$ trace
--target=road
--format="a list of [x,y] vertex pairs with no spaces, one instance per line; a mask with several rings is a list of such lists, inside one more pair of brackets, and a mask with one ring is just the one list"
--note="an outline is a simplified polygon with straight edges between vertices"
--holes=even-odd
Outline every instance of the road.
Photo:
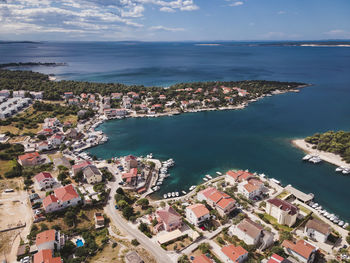
[[118,228],[122,231],[136,239],[137,239],[142,246],[144,248],[153,255],[157,262],[161,263],[165,263],[174,262],[174,261],[159,245],[155,244],[147,237],[137,229],[132,228],[126,220],[122,218],[120,214],[116,212],[114,205],[114,196],[113,196],[116,191],[118,185],[115,181],[112,186],[111,190],[110,199],[105,209],[106,212],[110,217],[112,221],[116,226]]

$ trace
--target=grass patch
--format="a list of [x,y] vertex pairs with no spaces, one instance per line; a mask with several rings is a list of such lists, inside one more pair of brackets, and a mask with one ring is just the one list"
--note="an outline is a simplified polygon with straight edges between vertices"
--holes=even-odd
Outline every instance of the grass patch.
[[312,212],[303,206],[299,204],[297,206],[302,212],[306,213],[306,215],[310,214]]
[[11,171],[12,169],[15,165],[15,161],[11,160],[0,160],[0,176],[4,176],[5,173]]
[[286,196],[290,195],[290,193],[284,190],[277,196],[276,197],[276,198],[281,199],[285,198]]
[[265,213],[263,214],[258,214],[258,215],[263,221],[272,225],[275,229],[280,230],[286,231],[289,232],[293,230],[293,228],[289,227],[288,226],[279,224],[275,218]]

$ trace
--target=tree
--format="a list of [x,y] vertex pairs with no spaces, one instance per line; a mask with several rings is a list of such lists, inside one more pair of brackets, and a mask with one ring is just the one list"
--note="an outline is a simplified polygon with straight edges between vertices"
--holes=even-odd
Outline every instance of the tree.
[[116,193],[121,195],[125,195],[124,191],[120,186],[116,191]]
[[149,200],[145,198],[141,198],[143,199],[139,199],[137,202],[137,204],[141,206],[143,208],[141,209],[145,209],[147,208],[149,204]]
[[76,214],[72,211],[67,211],[65,214],[64,218],[64,222],[69,226],[73,226],[76,222],[77,218]]
[[190,262],[187,255],[181,255],[183,256],[179,257],[178,262],[179,263],[190,263]]
[[204,254],[208,253],[210,251],[210,247],[209,243],[201,243],[198,247],[199,250]]
[[122,209],[127,206],[128,206],[128,203],[124,200],[119,200],[117,203],[118,207],[122,208]]
[[290,240],[290,242],[293,238],[293,236],[290,232],[284,231],[280,231],[279,241],[282,242],[285,240]]
[[137,239],[133,239],[131,242],[132,245],[137,246],[140,244]]
[[127,206],[122,209],[122,213],[124,217],[128,220],[134,215],[134,211],[132,207],[128,205],[129,206]]

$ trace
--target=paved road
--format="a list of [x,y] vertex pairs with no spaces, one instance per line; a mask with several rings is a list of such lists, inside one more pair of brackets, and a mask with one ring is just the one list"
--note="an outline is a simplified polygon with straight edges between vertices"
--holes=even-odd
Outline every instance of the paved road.
[[132,228],[127,221],[122,218],[116,211],[114,205],[114,194],[119,184],[114,183],[111,190],[111,198],[108,203],[105,209],[107,214],[109,215],[112,221],[116,226],[118,228],[124,232],[137,239],[144,248],[154,256],[158,263],[165,263],[174,262],[174,260],[170,258],[168,254],[159,246],[155,244],[147,237],[137,229]]

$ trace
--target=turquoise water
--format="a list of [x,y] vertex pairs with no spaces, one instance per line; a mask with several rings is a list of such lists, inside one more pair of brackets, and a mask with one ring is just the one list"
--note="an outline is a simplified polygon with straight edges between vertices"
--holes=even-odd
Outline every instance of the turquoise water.
[[313,47],[261,46],[237,45],[237,43],[223,43],[223,46],[196,46],[192,43],[45,43],[41,44],[30,44],[0,45],[0,63],[30,61],[53,62],[66,62],[69,66],[52,68],[39,67],[27,68],[37,71],[56,74],[59,79],[71,79],[104,82],[122,82],[128,84],[159,85],[166,86],[179,82],[214,80],[264,79],[313,83],[312,87],[305,88],[299,93],[292,93],[269,97],[252,104],[244,110],[186,114],[178,116],[153,119],[130,119],[119,121],[110,121],[99,126],[111,139],[105,144],[89,150],[102,159],[129,154],[144,155],[152,152],[156,158],[166,159],[173,158],[177,163],[159,193],[187,189],[190,185],[202,182],[205,174],[215,175],[216,171],[224,172],[229,169],[238,168],[261,172],[280,180],[284,184],[291,184],[303,191],[314,193],[318,202],[324,207],[350,221],[350,176],[346,177],[334,172],[335,166],[325,163],[314,165],[302,162],[303,152],[291,146],[290,140],[328,130],[350,129],[350,48]]
[[76,246],[78,247],[82,247],[84,244],[82,240],[81,239],[77,239],[76,242]]

